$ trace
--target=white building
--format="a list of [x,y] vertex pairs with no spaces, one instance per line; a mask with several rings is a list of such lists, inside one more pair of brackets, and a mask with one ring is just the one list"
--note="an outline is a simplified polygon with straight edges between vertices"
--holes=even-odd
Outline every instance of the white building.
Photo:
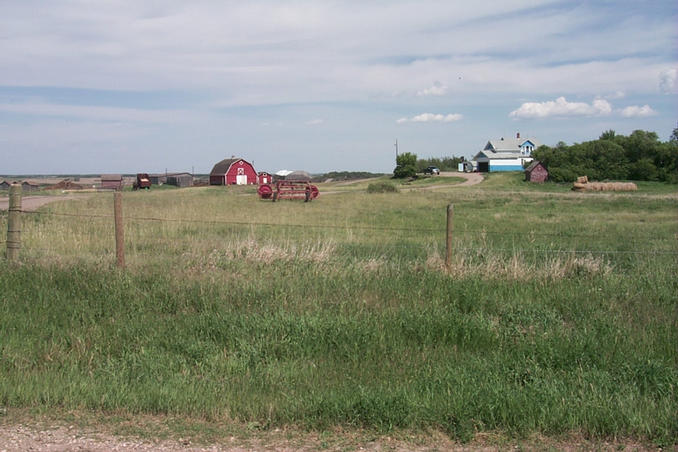
[[518,132],[515,138],[492,140],[488,141],[484,149],[476,154],[472,161],[476,162],[478,172],[515,171],[522,171],[524,168],[524,163],[528,163],[532,161],[531,152],[541,144],[532,138],[521,138]]

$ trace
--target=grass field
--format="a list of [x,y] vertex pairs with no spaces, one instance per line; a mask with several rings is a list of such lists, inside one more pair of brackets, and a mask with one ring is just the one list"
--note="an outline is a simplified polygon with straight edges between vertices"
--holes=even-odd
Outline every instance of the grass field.
[[[667,445],[678,443],[678,228],[676,187],[647,183],[631,194],[571,193],[567,186],[526,184],[516,174],[501,174],[476,186],[368,194],[358,185],[321,184],[321,197],[311,203],[258,201],[252,188],[216,187],[124,193],[126,271],[117,271],[110,193],[50,205],[24,217],[22,263],[0,272],[0,405],[17,408],[51,408],[105,412],[176,415],[215,421],[253,422],[265,428],[289,425],[317,431],[337,426],[387,432],[401,429],[438,430],[465,442],[479,433],[499,432],[517,439],[536,433],[551,436],[575,432],[590,438],[627,437]],[[445,269],[445,216],[448,203],[455,204],[453,265]]]

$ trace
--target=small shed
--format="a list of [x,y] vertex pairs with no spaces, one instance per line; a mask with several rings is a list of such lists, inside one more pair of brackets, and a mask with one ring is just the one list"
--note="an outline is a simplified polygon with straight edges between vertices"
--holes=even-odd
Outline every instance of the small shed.
[[105,189],[122,190],[123,184],[123,179],[121,174],[102,174],[101,177],[101,188]]
[[167,175],[166,183],[169,185],[173,185],[179,187],[189,187],[193,186],[193,178],[192,174],[188,173],[175,173]]
[[39,190],[40,186],[37,184],[27,181],[23,181],[21,184],[23,193],[24,192],[35,191]]
[[548,171],[541,162],[537,161],[533,161],[525,170],[525,180],[531,182],[541,183],[545,182],[548,178]]
[[1,182],[0,183],[0,190],[9,190],[9,189],[11,185],[8,181],[4,180]]
[[258,178],[257,173],[252,164],[240,158],[225,159],[215,164],[210,174],[210,185],[238,185],[257,184]]
[[261,184],[270,184],[273,182],[273,178],[271,174],[267,172],[259,172],[258,175],[258,183]]
[[160,174],[151,174],[149,175],[149,179],[152,185],[161,185],[166,183],[167,181],[167,175],[164,173]]

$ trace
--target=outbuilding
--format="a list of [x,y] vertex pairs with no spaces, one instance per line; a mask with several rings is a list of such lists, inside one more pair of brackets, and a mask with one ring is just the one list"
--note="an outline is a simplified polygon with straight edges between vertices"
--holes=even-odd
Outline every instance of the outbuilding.
[[101,188],[105,189],[122,190],[123,182],[122,175],[118,174],[102,174],[101,177]]
[[270,184],[273,182],[273,178],[271,174],[267,172],[259,172],[258,175],[258,182],[260,185],[263,184]]
[[225,159],[215,164],[210,174],[210,185],[238,185],[257,184],[257,173],[252,164],[240,158]]
[[23,193],[24,192],[32,191],[36,191],[40,189],[40,185],[27,181],[23,181],[21,184]]
[[533,161],[525,170],[525,180],[531,182],[541,183],[545,182],[548,178],[548,171],[541,162],[537,161]]
[[193,186],[193,175],[189,173],[176,173],[168,174],[166,178],[166,184],[181,187],[189,187]]

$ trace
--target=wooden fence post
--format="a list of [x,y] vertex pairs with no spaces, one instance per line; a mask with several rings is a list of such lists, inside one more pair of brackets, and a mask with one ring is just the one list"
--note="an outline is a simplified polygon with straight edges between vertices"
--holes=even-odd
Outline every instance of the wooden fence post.
[[453,223],[454,209],[453,204],[449,204],[447,208],[447,229],[446,252],[445,266],[449,271],[451,268],[451,264],[453,241]]
[[119,190],[114,193],[114,211],[115,233],[117,265],[120,269],[125,267],[124,249],[124,236],[122,212],[122,194]]
[[9,262],[14,262],[18,260],[19,253],[21,245],[21,221],[22,199],[22,186],[16,182],[10,185],[9,197],[8,224],[6,246],[6,257]]

